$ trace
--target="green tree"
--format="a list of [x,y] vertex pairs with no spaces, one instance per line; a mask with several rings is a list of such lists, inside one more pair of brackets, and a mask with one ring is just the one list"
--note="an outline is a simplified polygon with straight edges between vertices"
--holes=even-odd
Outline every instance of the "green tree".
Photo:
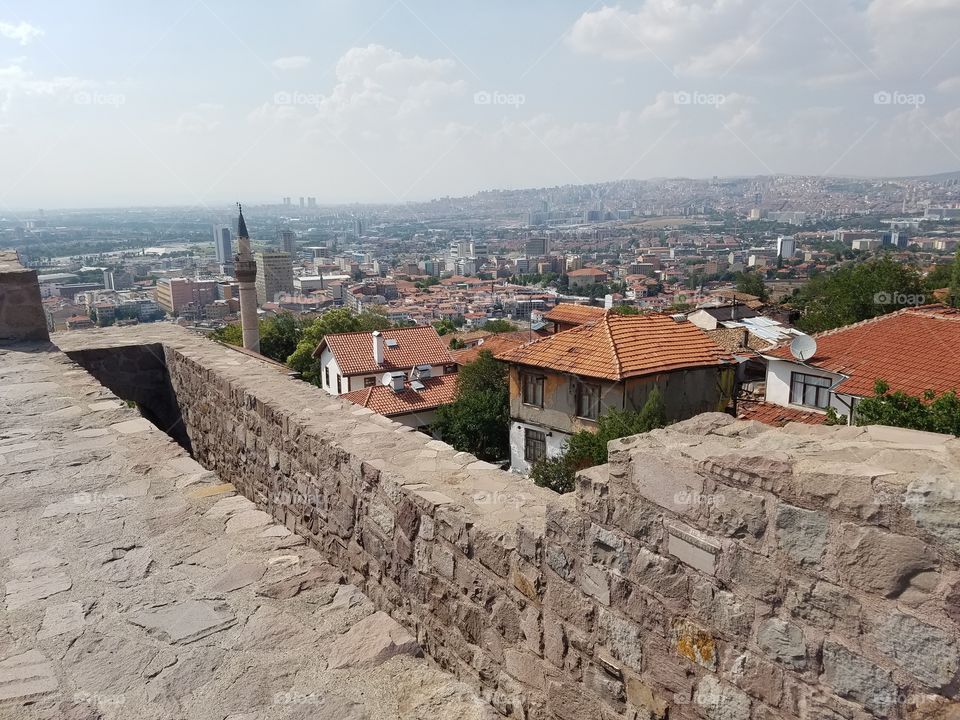
[[764,301],[768,299],[769,295],[763,278],[756,270],[737,273],[735,288],[737,292],[753,295]]
[[212,339],[224,343],[236,346],[242,346],[242,326],[238,323],[233,323],[217,329],[208,336]]
[[322,369],[318,360],[313,357],[313,352],[325,335],[337,333],[383,330],[392,326],[389,320],[382,312],[368,309],[358,314],[348,308],[338,308],[324,313],[304,329],[295,349],[287,359],[288,366],[300,373],[303,379],[317,385],[321,384]]
[[950,303],[953,307],[960,308],[960,248],[958,248],[954,261],[951,276],[950,287]]
[[493,319],[485,322],[481,328],[483,330],[493,333],[498,333],[513,332],[518,330],[518,326],[505,319]]
[[450,340],[449,345],[449,350],[458,350],[465,349],[466,345],[463,341],[455,337]]
[[471,453],[482,460],[495,461],[509,457],[509,387],[507,365],[496,360],[489,351],[481,351],[475,361],[462,367],[458,375],[456,396],[453,403],[439,408],[433,428],[444,440],[458,450]]
[[937,395],[928,389],[921,398],[907,394],[901,391],[890,393],[888,383],[879,378],[875,384],[873,397],[863,399],[856,405],[855,423],[860,426],[878,424],[960,436],[960,399],[954,390]]
[[432,323],[433,327],[437,330],[438,335],[442,336],[455,331],[456,327],[451,319],[442,319]]
[[285,363],[290,355],[294,353],[303,333],[303,320],[289,312],[282,312],[271,320],[260,321],[260,350],[261,354],[278,362]]
[[923,299],[922,287],[919,273],[914,266],[898,262],[888,255],[850,265],[819,275],[802,288],[791,301],[803,311],[797,326],[807,332],[819,332],[869,319],[917,303]]
[[569,438],[562,454],[558,457],[538,461],[531,470],[530,476],[534,483],[561,492],[573,491],[577,471],[608,462],[608,443],[614,439],[647,432],[656,428],[665,427],[667,423],[665,404],[658,386],[654,386],[640,412],[610,409],[598,419],[596,431],[580,430]]

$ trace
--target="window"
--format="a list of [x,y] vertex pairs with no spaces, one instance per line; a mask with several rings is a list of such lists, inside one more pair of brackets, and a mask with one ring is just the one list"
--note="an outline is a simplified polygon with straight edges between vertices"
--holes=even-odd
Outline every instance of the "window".
[[337,379],[337,392],[339,395],[342,391],[342,378],[343,377],[338,374]]
[[371,387],[375,386],[376,382],[376,378],[374,377],[365,377],[364,380],[364,387]]
[[543,408],[543,400],[544,380],[543,376],[539,376],[524,374],[521,376],[522,390],[522,403]]
[[527,462],[534,463],[546,457],[546,436],[544,432],[528,428],[525,431],[525,438],[524,457]]
[[578,417],[594,420],[599,416],[600,406],[600,386],[595,384],[579,383],[577,387],[576,402],[576,413]]
[[794,372],[791,375],[791,385],[790,400],[791,404],[826,409],[829,405],[829,389],[833,381],[829,378]]
[[329,366],[325,367],[324,368],[324,383],[329,389],[330,385],[330,373]]
[[458,368],[457,364],[452,364],[448,365],[444,365],[443,370],[444,374],[453,374],[457,372]]

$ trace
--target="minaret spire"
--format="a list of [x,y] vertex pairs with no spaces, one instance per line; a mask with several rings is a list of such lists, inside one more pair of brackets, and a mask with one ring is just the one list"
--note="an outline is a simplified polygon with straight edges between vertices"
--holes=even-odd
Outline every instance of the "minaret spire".
[[235,259],[235,272],[239,285],[241,322],[244,348],[259,354],[260,348],[259,329],[257,313],[256,284],[257,266],[251,251],[251,243],[242,210],[242,206],[238,201],[237,206],[239,215],[237,224],[238,252]]

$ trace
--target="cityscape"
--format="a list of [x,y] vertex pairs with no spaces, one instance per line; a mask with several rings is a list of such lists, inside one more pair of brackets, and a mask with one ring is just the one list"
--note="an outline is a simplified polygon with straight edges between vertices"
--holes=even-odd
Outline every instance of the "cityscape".
[[960,712],[960,116],[954,107],[960,16],[948,1],[778,2],[763,8],[714,0],[452,8],[428,2],[302,3],[275,10],[178,0],[165,10],[0,7],[0,145],[7,160],[0,195],[0,718],[95,720],[130,717],[547,720],[953,720]]

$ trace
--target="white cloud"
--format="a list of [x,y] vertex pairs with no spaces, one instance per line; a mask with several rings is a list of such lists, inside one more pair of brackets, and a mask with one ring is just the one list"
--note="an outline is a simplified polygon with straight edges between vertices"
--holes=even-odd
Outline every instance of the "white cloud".
[[310,64],[311,60],[309,56],[298,55],[276,58],[271,64],[275,69],[284,70],[296,70],[304,68]]
[[212,133],[220,128],[222,124],[220,117],[223,106],[218,104],[210,103],[201,103],[190,110],[184,112],[179,115],[173,127],[174,131],[180,134],[191,135],[200,135]]
[[88,82],[72,76],[63,76],[46,79],[38,78],[28,71],[20,64],[11,64],[0,68],[0,112],[5,112],[9,110],[14,99],[19,96],[31,97],[44,96],[69,96],[89,86]]
[[16,25],[8,23],[0,22],[0,36],[16,41],[22,46],[26,46],[35,39],[43,35],[43,30],[23,21]]

